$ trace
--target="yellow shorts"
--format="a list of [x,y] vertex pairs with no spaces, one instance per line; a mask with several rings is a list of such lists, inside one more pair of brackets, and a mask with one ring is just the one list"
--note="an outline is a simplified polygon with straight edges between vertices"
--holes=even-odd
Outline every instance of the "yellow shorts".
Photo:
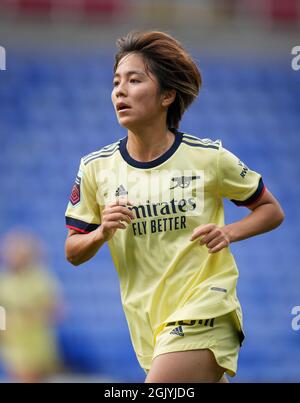
[[[157,356],[166,353],[180,351],[207,349],[212,351],[218,364],[232,377],[236,375],[237,367],[238,355],[243,338],[244,337],[236,319],[236,313],[232,312],[223,316],[215,318],[202,320],[192,320],[173,322],[167,324],[157,337],[154,349],[153,359]],[[149,368],[145,368],[146,373],[150,370],[150,364]]]

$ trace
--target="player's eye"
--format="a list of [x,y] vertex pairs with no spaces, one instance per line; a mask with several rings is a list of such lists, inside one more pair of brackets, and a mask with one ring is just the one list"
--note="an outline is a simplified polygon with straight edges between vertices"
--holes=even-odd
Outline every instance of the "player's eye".
[[132,79],[131,78],[130,83],[139,83],[140,81],[136,79]]
[[117,87],[119,84],[119,82],[118,81],[114,81],[113,83],[113,87]]

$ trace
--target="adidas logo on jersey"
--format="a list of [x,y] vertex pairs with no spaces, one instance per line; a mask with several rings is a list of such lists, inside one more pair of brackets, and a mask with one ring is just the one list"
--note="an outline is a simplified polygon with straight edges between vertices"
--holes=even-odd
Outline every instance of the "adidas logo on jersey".
[[120,185],[116,191],[115,196],[117,197],[125,195],[129,194],[128,193],[123,185]]
[[182,337],[184,337],[184,333],[182,327],[183,326],[180,326],[175,328],[169,333],[172,335],[176,335]]

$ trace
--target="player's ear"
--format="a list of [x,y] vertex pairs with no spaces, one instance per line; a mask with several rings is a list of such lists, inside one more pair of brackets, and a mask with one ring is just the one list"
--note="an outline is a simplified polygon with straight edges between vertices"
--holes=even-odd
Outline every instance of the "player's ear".
[[172,89],[168,90],[165,90],[162,95],[162,106],[164,107],[168,107],[175,101],[176,95],[176,90]]

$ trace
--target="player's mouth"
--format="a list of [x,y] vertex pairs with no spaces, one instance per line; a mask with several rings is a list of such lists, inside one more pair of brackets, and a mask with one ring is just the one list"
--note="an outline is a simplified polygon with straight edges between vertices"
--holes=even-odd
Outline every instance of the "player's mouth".
[[132,108],[127,104],[123,103],[118,103],[116,106],[117,112],[119,113],[127,111]]

